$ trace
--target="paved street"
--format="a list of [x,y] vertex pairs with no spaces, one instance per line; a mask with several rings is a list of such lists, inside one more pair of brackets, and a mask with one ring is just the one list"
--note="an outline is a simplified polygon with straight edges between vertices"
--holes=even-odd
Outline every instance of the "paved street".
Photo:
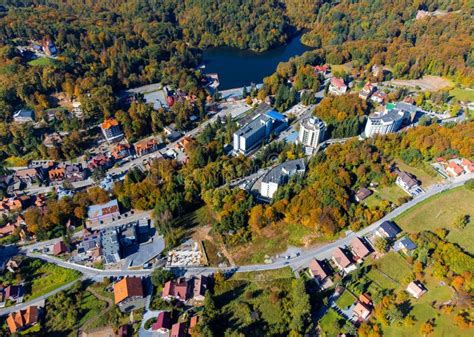
[[[277,269],[289,266],[294,270],[306,267],[313,258],[323,259],[329,258],[333,249],[340,246],[348,245],[355,236],[362,236],[367,234],[376,229],[382,222],[393,219],[407,210],[430,197],[438,193],[452,189],[461,186],[469,179],[474,178],[474,174],[466,174],[450,182],[434,185],[426,190],[426,193],[420,195],[408,202],[397,208],[378,221],[356,233],[352,233],[346,237],[319,247],[302,250],[300,255],[289,260],[279,260],[273,263],[269,264],[249,265],[224,268],[208,267],[198,267],[174,268],[180,272],[189,275],[196,275],[214,273],[219,271],[230,272],[247,272]],[[148,276],[153,270],[101,270],[64,261],[58,258],[42,254],[31,253],[30,246],[26,247],[28,256],[38,258],[65,268],[74,269],[83,273],[85,278],[99,280],[104,277],[135,276]],[[4,315],[19,308],[23,308],[37,302],[25,302],[18,306],[14,306],[7,309],[0,309],[0,315]],[[41,300],[46,298],[61,290],[56,291],[42,296]],[[60,288],[64,290],[67,286]]]

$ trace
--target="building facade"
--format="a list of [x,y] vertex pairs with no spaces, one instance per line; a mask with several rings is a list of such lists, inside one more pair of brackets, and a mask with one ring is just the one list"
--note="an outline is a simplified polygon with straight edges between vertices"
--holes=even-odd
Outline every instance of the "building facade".
[[320,143],[324,140],[326,130],[326,126],[324,122],[317,118],[313,117],[309,117],[300,122],[300,128],[298,136],[298,141],[305,146],[313,148],[317,148]]

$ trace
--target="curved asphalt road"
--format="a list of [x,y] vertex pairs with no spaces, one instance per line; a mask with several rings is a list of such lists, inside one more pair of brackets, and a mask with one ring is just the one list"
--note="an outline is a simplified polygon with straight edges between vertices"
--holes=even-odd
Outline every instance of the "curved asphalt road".
[[[424,194],[420,195],[392,211],[378,221],[357,232],[354,232],[341,239],[335,241],[324,246],[305,250],[298,256],[290,260],[279,260],[271,264],[267,264],[236,266],[224,268],[208,267],[191,267],[175,268],[176,270],[193,275],[207,274],[219,271],[228,272],[247,272],[277,269],[289,266],[294,270],[307,266],[310,260],[314,258],[322,259],[330,257],[332,250],[338,247],[348,245],[355,236],[362,236],[367,234],[376,229],[382,222],[393,219],[407,210],[434,195],[463,185],[469,179],[474,178],[474,174],[467,174],[442,184],[434,185],[427,189]],[[85,278],[99,280],[104,277],[135,276],[147,276],[153,271],[149,269],[135,270],[102,270],[84,266],[62,260],[58,258],[42,254],[37,254],[33,253],[28,249],[27,256],[38,258],[65,268],[73,269],[82,272]],[[32,303],[30,302],[0,310],[0,316],[15,310],[19,310],[19,306],[24,307]],[[42,297],[43,300],[57,292],[53,292]]]

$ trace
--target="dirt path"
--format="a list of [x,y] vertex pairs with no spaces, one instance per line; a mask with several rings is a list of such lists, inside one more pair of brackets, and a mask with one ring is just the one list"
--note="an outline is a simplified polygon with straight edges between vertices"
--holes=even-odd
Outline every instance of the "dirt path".
[[89,327],[105,314],[112,309],[114,304],[113,303],[111,299],[99,294],[98,292],[91,287],[88,287],[87,290],[88,291],[95,297],[99,300],[104,302],[106,303],[106,307],[101,311],[101,314],[90,318],[90,319],[85,322],[80,330],[83,331],[87,331]]

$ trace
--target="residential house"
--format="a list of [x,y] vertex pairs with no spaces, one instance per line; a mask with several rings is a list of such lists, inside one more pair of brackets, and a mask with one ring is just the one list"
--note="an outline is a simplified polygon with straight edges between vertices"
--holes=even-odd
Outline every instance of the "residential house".
[[24,293],[24,289],[23,285],[10,285],[6,287],[5,287],[4,291],[5,297],[6,300],[10,300],[10,301],[19,303],[23,302]]
[[418,281],[413,281],[407,286],[406,290],[409,294],[418,299],[419,298],[425,293],[427,292],[426,288]]
[[124,158],[127,157],[132,154],[130,145],[127,143],[118,143],[114,148],[112,152],[112,156],[115,160],[119,160]]
[[205,294],[209,287],[210,280],[209,277],[202,275],[199,276],[193,279],[193,299],[197,301],[204,301]]
[[53,255],[58,256],[62,254],[70,252],[69,251],[69,249],[63,241],[61,240],[53,245],[52,251]]
[[96,226],[101,224],[107,221],[113,221],[120,216],[120,211],[118,203],[116,199],[114,199],[104,204],[93,205],[88,208],[88,216],[87,223],[91,226]]
[[18,272],[21,265],[23,261],[23,257],[19,255],[17,255],[12,257],[7,261],[6,265],[6,269],[10,272],[13,273]]
[[297,175],[302,175],[306,172],[306,167],[304,159],[295,159],[297,160],[288,161],[278,165],[270,170],[262,179],[260,186],[260,195],[265,198],[273,198],[274,193],[276,192],[279,187],[287,183],[292,176]]
[[187,301],[190,297],[190,293],[189,289],[190,287],[189,282],[182,278],[175,280],[171,280],[165,283],[162,293],[162,298],[166,300],[177,299],[181,301]]
[[100,236],[96,234],[94,235],[85,235],[83,241],[78,244],[77,249],[77,255],[79,259],[84,260],[90,258],[101,256],[102,252],[100,240]]
[[387,99],[387,94],[384,92],[379,90],[377,91],[371,95],[370,100],[378,104],[383,104],[385,103]]
[[19,212],[23,210],[26,205],[25,199],[18,197],[12,197],[10,198],[4,198],[4,199],[0,201],[0,213],[2,214],[6,214],[12,212]]
[[52,183],[58,183],[63,181],[65,177],[65,169],[62,167],[58,167],[48,171],[48,173],[49,181]]
[[370,97],[375,90],[375,85],[369,82],[367,82],[359,93],[359,98],[366,100]]
[[30,109],[26,108],[22,108],[14,113],[13,116],[13,120],[18,123],[22,123],[33,122],[34,120],[34,112]]
[[181,137],[181,133],[176,130],[173,124],[168,126],[165,126],[163,129],[165,133],[167,139],[172,142],[180,138]]
[[197,315],[195,315],[191,317],[189,327],[188,333],[192,334],[192,331],[194,328],[199,322],[199,316]]
[[49,38],[44,38],[42,44],[42,49],[45,54],[49,56],[53,56],[57,55],[57,49],[53,41]]
[[27,168],[29,169],[25,169],[17,170],[15,173],[15,177],[17,177],[20,181],[28,186],[30,186],[36,182],[37,180],[41,180],[43,179],[42,170],[38,168]]
[[466,173],[473,173],[474,171],[474,163],[473,163],[469,160],[465,158],[464,157],[461,161],[461,165]]
[[66,165],[65,166],[65,179],[69,181],[70,182],[76,182],[85,180],[87,178],[87,174],[86,170],[83,169],[82,165],[78,164],[68,164]]
[[371,313],[371,307],[361,302],[357,302],[352,312],[353,314],[353,319],[360,322],[363,321],[367,320]]
[[63,142],[63,140],[62,136],[58,133],[55,132],[55,133],[50,134],[45,136],[43,143],[47,148],[51,148],[55,147],[59,145]]
[[336,266],[342,271],[346,273],[348,273],[356,269],[356,267],[353,263],[350,256],[342,249],[338,247],[332,253],[332,259]]
[[127,312],[133,309],[136,309],[144,306],[145,303],[144,298],[144,292],[142,283],[142,279],[138,277],[125,277],[119,281],[115,283],[113,287],[114,291],[115,304],[119,306],[120,310],[123,312]]
[[378,237],[383,237],[388,239],[392,239],[396,237],[401,231],[399,227],[392,222],[388,221],[384,221],[378,228],[376,231],[376,235],[380,236]]
[[6,302],[3,286],[0,285],[0,308],[1,308],[5,307],[6,303]]
[[141,156],[157,151],[159,146],[158,142],[153,138],[149,138],[136,143],[134,144],[136,155]]
[[187,330],[186,323],[179,322],[172,325],[170,337],[185,337],[187,334]]
[[413,250],[417,247],[415,243],[412,242],[407,236],[404,237],[396,241],[393,247],[395,251],[402,251],[406,254]]
[[342,78],[338,78],[334,77],[330,79],[329,92],[331,94],[337,95],[341,95],[347,92],[347,86]]
[[58,199],[61,199],[67,197],[72,198],[74,195],[74,191],[72,190],[66,189],[59,185],[56,190],[57,195]]
[[318,65],[314,67],[314,69],[315,73],[325,75],[329,73],[330,71],[331,70],[329,65],[327,64],[323,64],[325,65]]
[[365,187],[361,187],[356,193],[355,196],[356,201],[359,202],[363,201],[364,200],[374,193],[369,189]]
[[92,157],[88,163],[88,167],[91,171],[100,168],[104,170],[108,169],[108,168],[112,167],[113,163],[112,159],[106,155],[101,153],[102,154],[97,154],[96,156]]
[[114,179],[112,175],[107,174],[102,180],[99,184],[99,187],[104,190],[107,191],[111,191],[114,185]]
[[409,194],[414,196],[420,193],[421,187],[420,189],[419,183],[415,176],[407,172],[401,171],[397,171],[397,175],[396,184],[402,188],[403,190]]
[[453,177],[457,177],[463,174],[464,172],[464,168],[455,161],[453,160],[451,161],[450,161],[446,169],[447,173]]
[[357,261],[360,261],[371,253],[371,251],[365,240],[358,237],[356,237],[352,240],[351,245],[351,249],[353,254]]
[[100,123],[100,127],[105,138],[107,142],[111,143],[120,141],[123,137],[124,135],[122,131],[118,121],[116,119],[112,118],[107,118],[101,125]]
[[15,233],[15,230],[18,228],[14,225],[16,224],[8,223],[4,226],[0,227],[0,238],[6,237]]
[[168,334],[170,329],[171,329],[171,313],[168,311],[162,311],[158,313],[157,320],[152,326],[152,330],[155,331],[165,334]]
[[39,315],[39,308],[36,306],[29,306],[26,310],[22,310],[15,312],[11,313],[7,318],[7,324],[9,328],[11,333],[13,334],[32,326],[38,323]]
[[316,259],[312,259],[309,265],[309,273],[313,278],[319,287],[325,288],[329,287],[333,284],[326,270],[324,263]]

